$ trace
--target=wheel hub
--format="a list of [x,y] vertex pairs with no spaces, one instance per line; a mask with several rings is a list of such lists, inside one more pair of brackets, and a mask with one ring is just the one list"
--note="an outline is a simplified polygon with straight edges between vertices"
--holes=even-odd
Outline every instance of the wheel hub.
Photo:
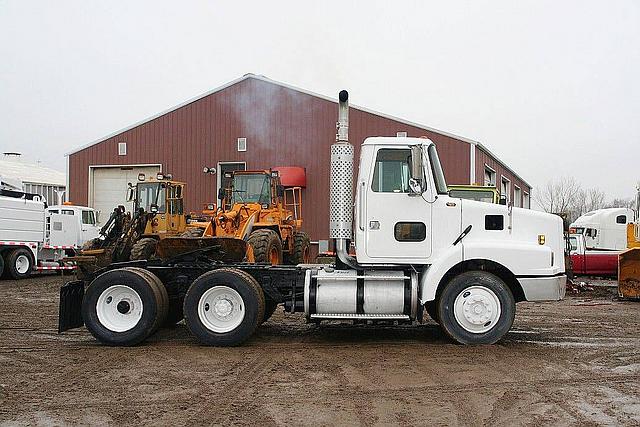
[[203,326],[212,331],[218,333],[224,333],[229,332],[238,327],[243,321],[245,314],[244,303],[242,297],[235,289],[222,285],[218,285],[211,288],[204,292],[198,304],[198,315]]
[[101,325],[113,332],[125,332],[134,328],[138,323],[142,317],[143,309],[142,299],[138,293],[130,287],[125,285],[114,285],[104,290],[97,300],[96,307],[96,313]]
[[473,333],[483,333],[488,331],[496,325],[501,313],[501,306],[500,301],[495,293],[491,289],[478,285],[467,288],[456,297],[454,304],[454,315],[459,325],[467,331]]
[[18,273],[20,274],[24,274],[28,271],[29,267],[29,261],[28,256],[20,254],[16,259],[15,263],[15,267]]

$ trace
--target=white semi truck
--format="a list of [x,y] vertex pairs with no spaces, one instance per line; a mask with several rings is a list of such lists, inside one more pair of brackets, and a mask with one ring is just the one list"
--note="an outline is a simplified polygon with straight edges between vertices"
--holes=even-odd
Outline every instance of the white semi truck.
[[[348,94],[343,90],[339,95],[339,116],[336,142],[331,147],[330,238],[334,239],[337,257],[334,265],[277,266],[221,261],[205,249],[163,260],[121,263],[107,267],[79,280],[68,283],[61,288],[59,328],[61,332],[84,324],[99,341],[111,345],[133,345],[142,341],[169,319],[174,322],[183,316],[191,333],[204,345],[225,346],[242,344],[282,303],[287,313],[303,312],[309,322],[336,320],[372,323],[385,322],[412,323],[421,321],[425,309],[452,339],[462,344],[491,344],[503,337],[512,326],[517,302],[556,300],[564,298],[566,282],[562,220],[556,216],[536,211],[449,197],[435,145],[426,138],[367,137],[361,147],[357,179],[354,184],[354,147],[348,141]],[[352,241],[355,247],[355,257],[349,254]],[[175,307],[183,308],[183,312],[175,314]],[[177,299],[183,304],[168,304]]]
[[1,189],[0,194],[0,275],[17,279],[27,278],[35,271],[50,270],[70,270],[74,267],[63,262],[64,257],[78,249],[85,241],[97,237],[99,229],[95,224],[95,212],[91,208],[79,206],[65,205],[47,207],[45,202],[37,195],[27,194],[20,191]]

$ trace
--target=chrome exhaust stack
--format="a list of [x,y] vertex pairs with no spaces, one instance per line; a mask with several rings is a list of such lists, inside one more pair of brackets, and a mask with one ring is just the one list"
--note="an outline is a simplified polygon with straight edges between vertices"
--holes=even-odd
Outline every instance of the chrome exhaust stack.
[[330,203],[330,238],[335,239],[337,256],[340,261],[353,268],[357,268],[357,262],[348,253],[348,242],[353,236],[353,182],[354,160],[354,147],[348,142],[348,128],[349,124],[348,115],[348,93],[345,89],[339,93],[339,106],[336,141],[331,147]]

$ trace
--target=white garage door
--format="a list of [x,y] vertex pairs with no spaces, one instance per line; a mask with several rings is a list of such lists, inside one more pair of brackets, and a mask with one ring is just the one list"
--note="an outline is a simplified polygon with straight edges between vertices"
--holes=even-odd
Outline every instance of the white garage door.
[[131,210],[131,203],[126,201],[128,183],[136,184],[138,180],[138,174],[143,173],[148,177],[157,175],[155,174],[160,171],[160,166],[124,166],[120,167],[96,167],[91,169],[90,186],[91,184],[89,205],[99,212],[99,223],[104,224],[108,219],[113,209],[119,205],[124,205],[128,212]]

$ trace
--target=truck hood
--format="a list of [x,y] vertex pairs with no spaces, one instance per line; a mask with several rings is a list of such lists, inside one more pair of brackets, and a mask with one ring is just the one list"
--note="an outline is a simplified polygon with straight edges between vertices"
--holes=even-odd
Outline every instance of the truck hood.
[[[462,219],[461,224],[463,230],[470,224],[473,228],[463,240],[464,246],[468,248],[470,253],[473,247],[487,244],[496,249],[504,248],[505,257],[513,257],[517,264],[523,265],[523,270],[513,273],[520,274],[556,274],[565,272],[563,222],[559,216],[529,209],[517,208],[512,208],[510,213],[508,206],[465,200],[461,200]],[[502,216],[502,229],[492,230],[491,223],[498,224]],[[544,244],[539,244],[539,236],[544,236]],[[528,256],[527,260],[517,259],[519,255]]]

